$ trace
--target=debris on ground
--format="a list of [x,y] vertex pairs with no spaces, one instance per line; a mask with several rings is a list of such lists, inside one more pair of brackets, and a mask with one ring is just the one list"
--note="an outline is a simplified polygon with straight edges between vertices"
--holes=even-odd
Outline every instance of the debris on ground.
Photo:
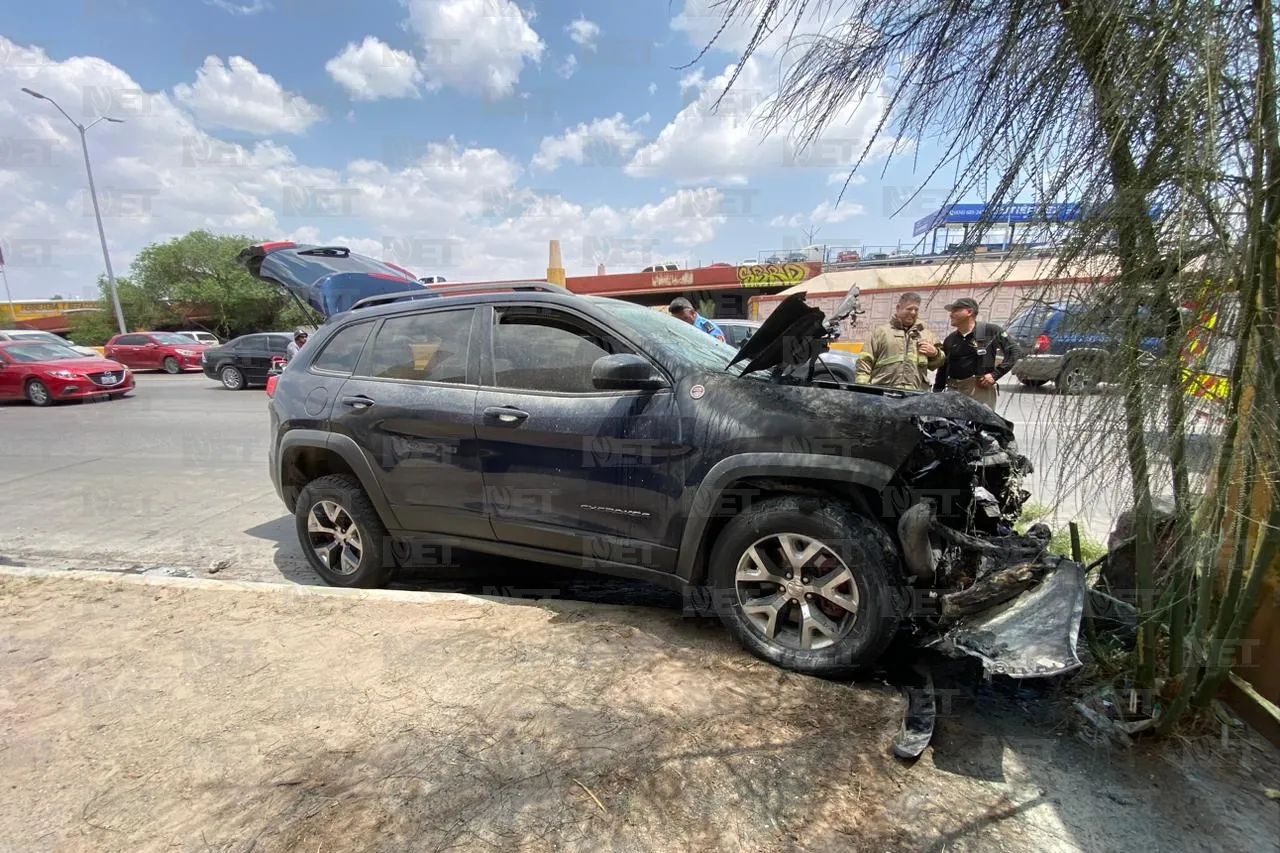
[[503,602],[470,596],[409,594],[406,601],[358,597],[358,592],[283,586],[258,591],[154,575],[77,573],[35,578],[0,572],[0,744],[7,786],[0,804],[0,835],[13,850],[67,853],[167,853],[175,851],[409,850],[638,851],[805,849],[817,853],[907,850],[1077,852],[1108,849],[1256,851],[1274,849],[1280,816],[1262,792],[1275,784],[1280,761],[1268,744],[1251,748],[1247,764],[1230,752],[1250,736],[1234,734],[1229,748],[1213,736],[1180,767],[1136,748],[1118,757],[1056,734],[1034,702],[1035,693],[1015,684],[1007,698],[938,681],[937,728],[929,748],[909,765],[888,755],[903,719],[904,699],[892,688],[808,678],[764,664],[741,650],[717,623],[670,610],[561,601]]

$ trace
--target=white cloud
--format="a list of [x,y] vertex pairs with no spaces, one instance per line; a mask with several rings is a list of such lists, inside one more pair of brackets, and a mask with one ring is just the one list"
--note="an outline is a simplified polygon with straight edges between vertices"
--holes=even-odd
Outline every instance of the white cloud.
[[225,64],[217,56],[209,56],[198,72],[194,86],[183,84],[174,87],[174,97],[190,109],[208,126],[259,134],[286,133],[302,133],[324,117],[323,111],[299,95],[285,91],[274,78],[259,71],[253,63],[243,57],[233,56]]
[[262,0],[255,0],[251,3],[247,4],[230,2],[230,0],[205,0],[206,5],[212,6],[233,15],[250,16],[260,13],[271,7]]
[[412,54],[391,47],[374,36],[366,36],[360,44],[352,42],[338,55],[328,61],[325,67],[331,78],[344,87],[354,100],[373,101],[382,98],[398,98],[419,96],[417,85],[424,79]]
[[90,152],[113,266],[123,276],[141,247],[201,228],[256,238],[339,242],[423,274],[441,274],[454,281],[478,281],[543,275],[547,259],[547,240],[559,238],[569,275],[593,274],[599,262],[616,269],[640,269],[683,246],[710,239],[724,219],[717,190],[685,190],[642,207],[581,206],[554,189],[533,190],[521,185],[528,177],[521,165],[494,148],[468,148],[454,140],[388,140],[381,160],[364,159],[324,168],[304,162],[287,146],[242,132],[237,139],[212,137],[194,116],[164,92],[144,92],[126,72],[97,57],[78,57],[56,62],[39,49],[0,41],[0,139],[27,141],[24,155],[0,166],[0,238],[15,299],[45,297],[52,293],[92,299],[103,265],[96,227],[87,196],[78,133],[52,106],[20,93],[23,86],[35,89],[76,115],[91,96],[101,112],[119,114],[125,122],[97,124],[89,133]]
[[796,214],[789,217],[783,216],[774,217],[769,223],[770,227],[779,228],[800,228],[811,225],[838,224],[866,214],[866,208],[860,204],[844,202],[837,206],[829,202],[824,201],[807,214]]
[[[809,173],[818,168],[825,172],[852,165],[862,153],[870,133],[886,105],[878,92],[840,113],[818,140],[804,147],[779,129],[769,133],[764,119],[776,95],[776,87],[766,76],[763,62],[753,57],[745,65],[732,90],[720,97],[736,66],[728,65],[722,74],[707,82],[700,69],[680,81],[687,105],[662,129],[655,140],[639,149],[626,171],[634,177],[664,177],[687,183],[700,183],[714,180],[740,183],[763,172],[793,169]],[[877,144],[872,153],[878,156],[887,150],[887,146]]]
[[648,87],[649,94],[652,95],[656,93],[658,89],[657,83],[651,82]]
[[[727,56],[724,71],[708,81],[706,69],[699,67],[685,74],[679,83],[684,106],[651,143],[639,149],[627,172],[635,177],[664,177],[684,183],[711,181],[740,184],[762,173],[793,169],[832,171],[850,167],[858,160],[887,103],[880,90],[870,93],[863,100],[841,110],[816,142],[802,147],[799,143],[796,122],[781,122],[771,127],[767,116],[776,99],[781,80],[803,53],[794,42],[788,50],[788,39],[800,40],[835,31],[849,22],[842,4],[811,4],[795,28],[789,19],[774,22],[728,92],[724,92],[743,52],[754,36],[760,13],[771,0],[752,0],[744,6],[752,11],[726,27],[721,0],[684,0],[680,11],[671,21],[671,29],[687,38],[691,48],[701,50],[714,40],[709,62]],[[885,155],[893,145],[889,143],[872,148],[871,160]],[[812,111],[802,108],[792,114],[805,114]]]
[[653,235],[672,233],[674,242],[681,246],[692,246],[707,242],[714,238],[716,228],[726,222],[723,192],[714,188],[685,189],[655,205],[647,205],[635,211],[632,217],[632,226],[642,234]]
[[[725,26],[722,0],[684,0],[681,11],[671,21],[671,28],[683,34],[699,51],[714,40],[715,49],[725,53],[740,55],[752,40],[762,12],[774,0],[754,0],[741,6],[751,11],[738,15],[732,24]],[[793,29],[789,7],[783,10],[786,16],[775,15],[771,31],[765,34],[757,49],[762,54],[778,54],[784,49],[789,38],[803,39],[813,35],[833,32],[848,19],[847,9],[841,14],[840,9],[844,4],[808,3],[808,10],[801,17],[799,26]],[[835,14],[831,14],[831,5],[836,7]]]
[[572,41],[583,47],[592,51],[596,50],[596,42],[600,34],[600,26],[588,20],[581,18],[572,22],[565,28]]
[[866,176],[861,174],[856,174],[851,177],[848,171],[831,173],[828,177],[827,184],[835,184],[844,185],[847,181],[850,186],[862,185],[867,182]]
[[533,167],[548,171],[554,171],[563,160],[581,165],[602,166],[625,166],[627,157],[645,138],[637,126],[648,122],[650,118],[647,113],[633,123],[628,123],[621,112],[613,116],[595,120],[589,124],[581,123],[556,137],[544,137],[532,161]]
[[578,66],[578,61],[575,55],[569,55],[558,70],[559,74],[566,79],[571,78],[576,71]]
[[490,99],[499,99],[510,95],[514,90],[526,62],[539,63],[547,46],[530,25],[524,12],[510,0],[402,0],[409,12],[409,27],[419,36],[425,55],[422,66],[428,77],[428,87],[435,90],[448,86],[462,92],[483,94]]

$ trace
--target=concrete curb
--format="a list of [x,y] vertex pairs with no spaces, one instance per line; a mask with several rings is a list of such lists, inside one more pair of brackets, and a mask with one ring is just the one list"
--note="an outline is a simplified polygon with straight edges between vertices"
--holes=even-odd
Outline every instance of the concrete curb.
[[219,580],[138,574],[109,571],[71,570],[0,565],[0,575],[33,578],[61,578],[87,581],[128,583],[145,586],[161,586],[224,592],[283,592],[292,597],[323,597],[362,600],[432,603],[446,601],[460,601],[474,603],[504,599],[455,593],[410,590],[356,589],[270,582]]

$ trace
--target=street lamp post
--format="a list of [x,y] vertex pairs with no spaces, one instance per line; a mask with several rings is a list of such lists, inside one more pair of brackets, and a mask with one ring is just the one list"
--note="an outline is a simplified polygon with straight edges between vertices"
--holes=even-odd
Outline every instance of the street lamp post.
[[80,136],[90,191],[105,264],[114,309],[120,334],[127,333],[116,282],[112,268],[89,157],[86,135],[87,131],[99,122],[104,121],[123,124],[123,120],[102,116],[86,126],[74,120],[53,99],[23,86],[22,91],[38,99],[49,101],[76,127]]

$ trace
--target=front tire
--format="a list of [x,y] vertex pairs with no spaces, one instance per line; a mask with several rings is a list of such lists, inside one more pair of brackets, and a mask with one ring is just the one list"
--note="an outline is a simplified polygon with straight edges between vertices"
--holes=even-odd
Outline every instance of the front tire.
[[783,668],[818,677],[847,679],[874,664],[895,636],[908,601],[894,544],[881,527],[831,500],[790,496],[772,499],[750,509],[731,520],[715,543],[710,560],[710,576],[716,613],[741,644],[756,657]]
[[182,369],[177,359],[172,356],[167,356],[163,362],[163,370],[170,375],[175,375],[180,373]]
[[376,510],[355,477],[345,474],[323,476],[308,483],[299,495],[295,509],[296,529],[300,545],[309,564],[324,581],[331,586],[351,588],[380,588],[386,585],[394,565],[387,547],[388,534]]
[[246,387],[245,379],[243,374],[238,368],[231,366],[226,366],[220,372],[220,379],[225,388],[229,390],[241,390]]
[[43,407],[51,405],[53,401],[53,397],[47,385],[38,379],[32,379],[27,384],[25,388],[25,395],[28,401],[33,405]]

